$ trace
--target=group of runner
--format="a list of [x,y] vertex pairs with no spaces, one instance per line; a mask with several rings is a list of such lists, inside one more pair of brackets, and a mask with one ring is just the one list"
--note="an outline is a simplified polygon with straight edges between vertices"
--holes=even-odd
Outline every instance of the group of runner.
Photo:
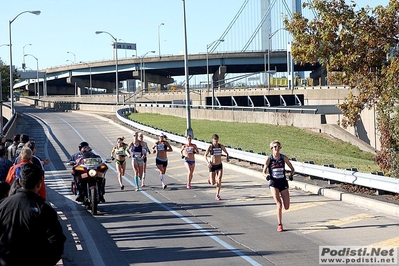
[[[116,159],[118,175],[117,175],[121,191],[125,188],[122,181],[126,168],[126,157],[132,158],[132,165],[134,169],[134,180],[137,192],[140,188],[139,183],[141,179],[141,187],[145,186],[147,158],[147,154],[156,153],[156,165],[159,171],[159,176],[162,188],[166,190],[165,175],[168,164],[168,159],[167,152],[173,151],[172,147],[166,139],[166,135],[161,133],[158,139],[150,149],[148,145],[143,139],[143,134],[135,131],[133,141],[128,144],[124,143],[124,137],[117,138],[117,145],[111,150],[111,157]],[[280,153],[282,147],[280,141],[276,140],[270,143],[271,155],[267,157],[263,169],[263,173],[269,183],[270,189],[277,208],[277,216],[278,224],[277,231],[283,231],[282,218],[282,207],[289,209],[290,202],[289,187],[285,172],[285,164],[291,169],[289,179],[291,180],[295,170],[288,158],[284,155]],[[225,154],[227,163],[230,161],[229,154],[224,145],[220,144],[218,134],[212,135],[212,144],[208,146],[204,156],[209,169],[208,184],[212,185],[216,185],[216,192],[215,199],[219,201],[221,198],[220,194],[223,174],[222,155]],[[192,136],[188,135],[185,142],[180,151],[182,158],[187,169],[187,189],[192,189],[191,184],[195,167],[195,155],[200,153],[199,149],[192,141]]]

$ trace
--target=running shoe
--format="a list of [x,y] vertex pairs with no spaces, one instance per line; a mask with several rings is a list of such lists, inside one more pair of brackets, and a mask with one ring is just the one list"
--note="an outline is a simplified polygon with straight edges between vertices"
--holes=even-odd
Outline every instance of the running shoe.
[[141,184],[141,187],[145,187],[146,185],[143,181]]
[[123,185],[119,188],[122,190],[124,190],[124,185]]
[[209,176],[207,181],[210,186],[211,183],[210,178]]
[[278,224],[277,230],[278,232],[282,232],[283,230],[283,226],[281,223],[279,226]]
[[136,186],[135,191],[139,191],[139,187],[137,187]]
[[191,189],[191,184],[187,184],[187,189]]
[[163,184],[162,188],[165,189],[167,188],[167,185],[165,184]]
[[220,195],[216,195],[215,200],[220,201],[221,199]]

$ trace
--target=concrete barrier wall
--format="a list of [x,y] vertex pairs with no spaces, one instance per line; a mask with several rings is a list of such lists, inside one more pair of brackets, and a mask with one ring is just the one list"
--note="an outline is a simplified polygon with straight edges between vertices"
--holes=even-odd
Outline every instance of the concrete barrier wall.
[[[293,113],[271,112],[248,111],[222,110],[216,109],[218,110],[205,109],[191,108],[191,119],[203,119],[221,121],[245,123],[257,123],[272,124],[286,126],[292,126],[302,128],[309,128],[317,131],[321,130],[321,114],[303,114]],[[163,107],[163,105],[159,105],[159,107],[146,107],[138,106],[136,111],[144,113],[152,113],[176,116],[179,117],[186,117],[186,108],[177,108]]]

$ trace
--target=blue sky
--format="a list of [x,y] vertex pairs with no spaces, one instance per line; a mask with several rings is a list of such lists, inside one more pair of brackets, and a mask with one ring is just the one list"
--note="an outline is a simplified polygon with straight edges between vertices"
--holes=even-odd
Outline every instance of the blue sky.
[[[68,60],[77,62],[82,61],[88,62],[92,61],[107,60],[112,58],[111,37],[106,34],[95,35],[95,31],[107,31],[117,38],[127,42],[137,43],[137,56],[140,56],[151,50],[155,50],[158,56],[158,29],[160,24],[165,23],[160,28],[161,53],[165,55],[180,54],[184,49],[182,0],[133,0],[111,1],[85,0],[15,0],[0,8],[0,45],[9,43],[8,22],[21,12],[28,10],[41,10],[40,16],[27,13],[18,17],[12,24],[13,64],[20,68],[23,61],[23,49],[25,45],[25,54],[31,54],[39,58],[39,69],[69,64]],[[219,38],[231,21],[245,0],[185,0],[188,47],[188,53],[206,53],[206,46]],[[7,46],[1,46],[0,51],[0,59],[7,64],[9,63],[9,51]],[[119,58],[130,57],[136,54],[135,51],[118,50]],[[36,70],[36,60],[29,56],[25,58],[27,67]],[[375,5],[371,1],[363,0],[357,0],[358,6]],[[225,43],[218,50],[230,50]],[[379,0],[378,4],[386,5],[389,0]]]

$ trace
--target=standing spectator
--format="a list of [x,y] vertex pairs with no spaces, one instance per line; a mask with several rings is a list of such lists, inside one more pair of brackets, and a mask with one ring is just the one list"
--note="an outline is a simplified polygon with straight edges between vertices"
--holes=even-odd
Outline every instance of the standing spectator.
[[[270,143],[270,149],[272,150],[272,154],[267,158],[264,165],[263,174],[266,176],[266,180],[270,180],[269,186],[275,202],[277,206],[277,214],[278,224],[277,231],[283,231],[282,218],[282,203],[287,211],[290,205],[289,187],[285,172],[285,165],[286,163],[291,170],[289,179],[292,180],[292,177],[295,172],[295,170],[288,158],[284,155],[280,153],[281,143],[277,140],[275,140]],[[281,201],[282,198],[283,203]]]
[[167,140],[166,142],[166,137],[162,132],[159,137],[159,140],[152,146],[152,150],[154,150],[154,154],[156,151],[156,165],[159,170],[160,175],[160,179],[162,186],[163,190],[164,189],[168,188],[164,181],[164,175],[165,175],[168,163],[167,152],[172,152],[173,150],[171,146]]
[[37,166],[31,163],[26,163],[21,170],[21,187],[16,194],[5,198],[0,204],[0,265],[32,265],[51,266],[56,265],[60,259],[64,249],[65,236],[55,210],[45,203],[44,199],[38,195],[39,190],[42,185],[42,170]]
[[[42,168],[43,172],[45,171],[44,169],[44,165],[46,165],[50,163],[50,160],[48,159],[44,160],[44,161],[36,155],[36,145],[34,141],[30,140],[25,145],[25,147],[27,147],[31,149],[32,153],[32,162],[41,168]],[[20,162],[21,158],[20,156],[15,159],[15,163],[13,164],[17,164]]]
[[[12,185],[13,180],[16,178],[21,178],[18,175],[22,166],[27,163],[32,163],[32,151],[27,147],[23,147],[19,156],[21,157],[19,163],[15,165],[12,166],[9,171],[7,176],[6,181],[8,184]],[[44,181],[44,174],[42,170],[42,184],[39,191],[39,195],[43,197],[43,199],[46,199],[46,191]],[[12,187],[10,191],[10,194],[14,192]]]
[[4,144],[0,144],[0,182],[4,182],[7,176],[9,170],[12,166],[13,165],[11,161],[7,159],[6,148]]
[[[208,165],[209,170],[210,174],[208,177],[208,184],[217,185],[215,200],[221,200],[220,193],[221,188],[223,171],[222,162],[222,152],[226,153],[226,162],[230,162],[229,155],[224,145],[219,143],[219,137],[216,133],[212,137],[212,144],[208,148],[205,154],[205,159]],[[212,158],[209,160],[208,155]],[[217,183],[216,180],[216,175],[217,177]]]
[[17,158],[21,152],[21,151],[24,146],[30,139],[28,135],[26,134],[21,134],[20,136],[20,140],[15,153],[14,157],[14,161],[13,161],[15,165],[15,158]]
[[[145,185],[146,172],[147,162],[147,156],[145,156],[143,160],[143,170],[141,186],[144,187]],[[143,139],[143,133],[139,133],[139,139],[143,144],[144,149],[147,151],[147,155],[150,154],[151,154],[151,152],[148,146],[147,141],[146,143]]]
[[117,176],[121,191],[122,190],[124,190],[124,186],[122,180],[125,174],[126,168],[126,156],[128,155],[126,150],[128,145],[127,144],[123,142],[125,137],[121,137],[117,139],[117,145],[113,147],[112,151],[111,152],[111,157],[113,161],[116,157]]
[[13,143],[7,148],[8,154],[8,159],[12,162],[14,162],[15,158],[16,149],[17,149],[19,142],[20,138],[20,134],[16,134],[13,139]]
[[187,143],[186,144],[182,146],[181,153],[182,157],[185,161],[185,165],[188,171],[187,178],[187,189],[191,189],[191,182],[193,177],[193,173],[195,168],[195,154],[196,154],[200,153],[196,145],[192,143],[192,136],[188,135],[186,139],[187,139]]

